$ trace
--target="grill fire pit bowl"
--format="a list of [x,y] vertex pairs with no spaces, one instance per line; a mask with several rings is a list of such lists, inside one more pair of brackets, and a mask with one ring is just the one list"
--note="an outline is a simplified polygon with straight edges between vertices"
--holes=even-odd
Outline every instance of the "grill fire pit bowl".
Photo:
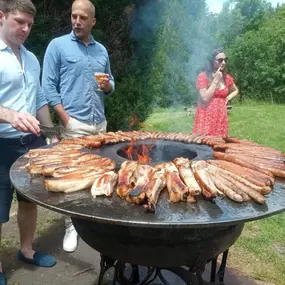
[[[13,165],[10,171],[10,178],[16,190],[26,198],[46,208],[71,216],[75,227],[80,237],[90,246],[101,253],[101,271],[98,284],[102,285],[105,272],[111,267],[115,268],[113,284],[150,284],[157,276],[163,284],[170,284],[162,274],[161,270],[166,269],[176,274],[183,280],[183,284],[224,284],[223,279],[228,248],[233,245],[242,232],[245,222],[261,219],[285,211],[285,181],[276,181],[273,192],[266,199],[266,204],[258,205],[253,202],[238,204],[226,198],[218,198],[212,202],[201,199],[196,204],[178,203],[172,203],[167,200],[167,193],[162,193],[154,213],[145,213],[143,207],[132,205],[120,198],[114,193],[113,197],[102,197],[92,198],[89,191],[82,191],[69,194],[47,192],[44,188],[42,176],[31,177],[27,170],[21,167],[27,163],[27,158],[21,157]],[[151,164],[155,164],[183,156],[195,160],[212,159],[212,150],[209,146],[168,141],[153,140],[135,142],[135,148],[142,144],[152,144],[152,150],[150,154],[152,160]],[[98,149],[91,149],[92,153],[111,158],[117,162],[117,169],[127,158],[124,150],[128,147],[130,143],[120,143],[112,145],[105,145]],[[212,260],[212,269],[210,283],[203,282],[202,275],[205,265]],[[224,252],[224,254],[220,270],[216,273],[217,256]],[[138,265],[146,266],[147,271],[141,279]],[[130,277],[125,275],[126,264],[131,264],[132,273]]]

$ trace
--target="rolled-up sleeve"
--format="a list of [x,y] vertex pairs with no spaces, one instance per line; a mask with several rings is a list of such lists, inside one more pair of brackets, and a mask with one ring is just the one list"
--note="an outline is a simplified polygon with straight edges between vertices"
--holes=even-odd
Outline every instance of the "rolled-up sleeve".
[[111,85],[112,86],[112,90],[109,92],[104,94],[106,95],[110,95],[114,93],[115,89],[115,85],[114,76],[112,74],[111,70],[109,57],[108,57],[106,65],[105,73],[109,74],[110,78],[109,76],[110,81],[109,82]]
[[43,93],[42,89],[40,85],[40,81],[39,80],[37,88],[38,92],[37,90],[36,105],[36,110],[38,110],[43,107],[43,106],[48,104],[48,103]]
[[42,87],[44,95],[45,96],[47,100],[49,105],[54,106],[58,104],[61,104],[61,97],[57,90],[58,90],[59,83],[60,77],[60,56],[55,40],[51,41],[47,48],[45,55],[43,64]]

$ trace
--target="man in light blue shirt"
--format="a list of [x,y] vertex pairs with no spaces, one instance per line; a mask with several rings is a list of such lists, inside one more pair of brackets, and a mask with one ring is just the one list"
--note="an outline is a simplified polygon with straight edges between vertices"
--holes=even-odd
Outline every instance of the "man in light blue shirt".
[[[47,126],[52,126],[52,123],[47,103],[41,91],[39,78],[40,74],[40,66],[38,61],[35,56],[22,45],[28,36],[34,21],[34,16],[36,11],[34,6],[30,0],[0,0],[0,87],[0,188],[0,241],[2,224],[9,220],[9,214],[13,196],[13,191],[9,176],[9,170],[13,163],[30,149],[39,147],[45,144],[45,140],[40,135],[39,122]],[[32,244],[36,227],[36,222],[37,216],[36,205],[28,201],[17,193],[17,198],[19,202],[18,211],[18,223],[20,232],[21,248],[18,252],[18,259],[30,263],[40,266],[49,267],[55,265],[56,260],[52,257],[34,250],[33,251]],[[2,266],[0,261],[0,285],[7,285],[2,270]]]
[[[104,108],[104,97],[113,93],[115,88],[114,79],[111,72],[109,57],[107,51],[103,45],[94,40],[90,33],[96,22],[94,5],[88,0],[77,0],[73,3],[71,17],[72,29],[71,33],[52,40],[48,46],[44,59],[42,82],[43,89],[50,105],[53,106],[60,119],[61,123],[65,128],[65,137],[74,137],[90,135],[105,132],[107,127]],[[63,249],[68,252],[74,251],[77,246],[78,237],[76,232],[69,217],[66,217],[66,233],[63,242]],[[99,82],[95,78],[95,73],[99,73],[103,74],[103,78]]]

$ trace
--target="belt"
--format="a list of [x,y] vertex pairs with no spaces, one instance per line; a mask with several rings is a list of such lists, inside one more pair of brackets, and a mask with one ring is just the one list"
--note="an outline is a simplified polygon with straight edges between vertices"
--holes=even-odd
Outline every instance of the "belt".
[[28,145],[35,141],[35,140],[39,137],[33,134],[27,134],[19,137],[13,138],[0,138],[0,143],[2,143],[12,145]]

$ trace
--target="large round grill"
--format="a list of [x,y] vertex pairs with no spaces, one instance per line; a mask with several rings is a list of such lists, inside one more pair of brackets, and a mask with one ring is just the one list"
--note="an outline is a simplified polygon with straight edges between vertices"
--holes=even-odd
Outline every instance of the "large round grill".
[[[142,208],[131,204],[117,196],[92,198],[88,191],[82,191],[69,194],[53,193],[48,192],[43,188],[43,176],[31,177],[23,167],[27,162],[27,158],[21,157],[12,166],[10,174],[13,185],[26,198],[46,208],[71,216],[78,233],[86,243],[106,256],[129,263],[164,268],[186,265],[193,269],[201,268],[231,246],[241,233],[245,222],[259,219],[285,211],[285,186],[283,180],[276,180],[273,192],[267,197],[265,205],[259,205],[253,202],[237,203],[225,198],[218,197],[212,201],[206,201],[200,197],[196,204],[178,203],[170,203],[166,192],[162,193],[154,214],[146,214]],[[211,159],[213,151],[210,146],[183,142],[145,139],[137,141],[133,146],[138,149],[141,144],[152,145],[152,150],[150,154],[152,160],[150,164],[154,165],[161,162],[165,162],[181,156],[196,160]],[[129,146],[129,141],[113,144],[107,144],[95,149],[84,149],[100,156],[111,158],[117,162],[117,171],[123,162],[127,160],[126,150]]]

